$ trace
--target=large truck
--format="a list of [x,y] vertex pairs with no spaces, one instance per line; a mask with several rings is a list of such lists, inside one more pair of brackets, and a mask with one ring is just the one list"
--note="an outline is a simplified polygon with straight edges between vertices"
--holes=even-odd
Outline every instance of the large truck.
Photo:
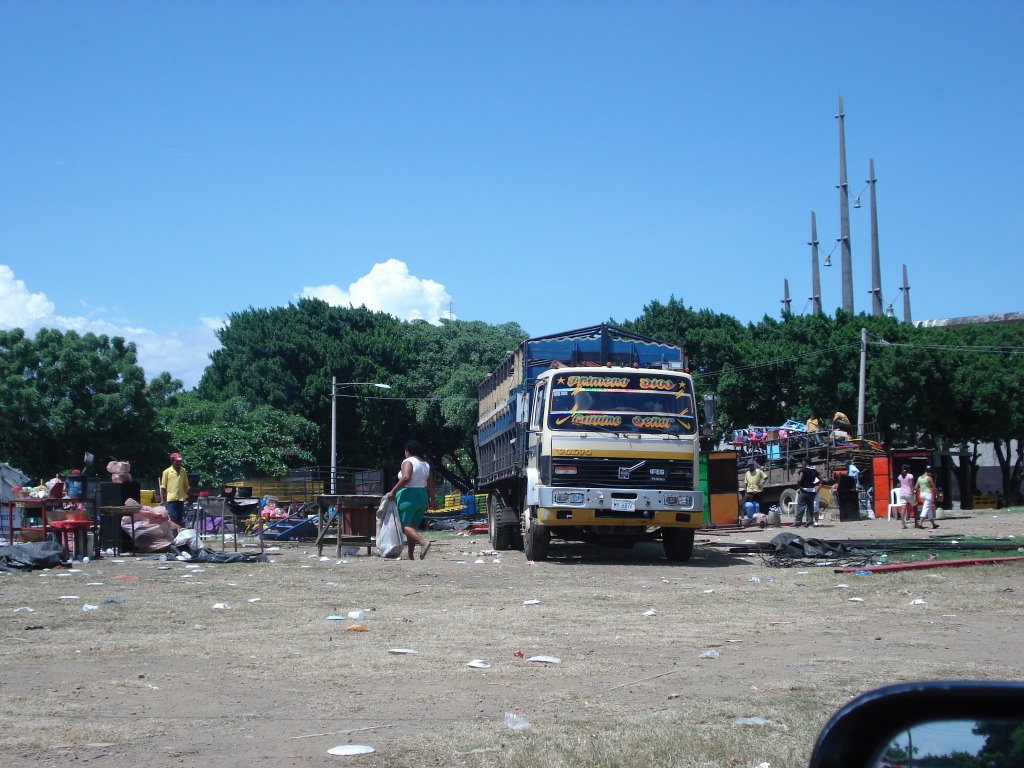
[[604,324],[523,341],[480,386],[477,448],[479,492],[486,494],[490,544],[498,551],[521,546],[530,560],[546,560],[552,538],[628,547],[639,541],[660,539],[668,560],[681,563],[691,557],[696,529],[702,526],[703,498],[698,486],[698,427],[692,378],[685,371],[683,351],[678,347]]

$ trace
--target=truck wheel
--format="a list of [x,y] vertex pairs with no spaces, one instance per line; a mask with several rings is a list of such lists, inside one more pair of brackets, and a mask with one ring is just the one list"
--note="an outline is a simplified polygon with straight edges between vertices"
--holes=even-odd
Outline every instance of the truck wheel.
[[795,514],[797,501],[797,493],[795,489],[787,488],[782,491],[780,495],[779,502],[780,509],[783,514]]
[[532,510],[524,510],[524,517],[527,528],[524,535],[524,551],[528,560],[537,561],[542,561],[547,559],[550,546],[550,528],[538,522]]
[[488,530],[490,543],[495,550],[508,550],[512,544],[515,529],[511,526],[498,524],[499,512],[505,508],[503,501],[497,493],[490,495],[488,499]]
[[663,546],[666,557],[670,562],[687,562],[691,557],[694,544],[695,529],[673,528],[663,528],[662,532]]

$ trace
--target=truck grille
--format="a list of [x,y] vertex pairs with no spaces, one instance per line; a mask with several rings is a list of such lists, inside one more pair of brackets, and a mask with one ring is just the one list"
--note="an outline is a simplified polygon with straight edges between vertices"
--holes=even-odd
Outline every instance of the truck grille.
[[553,472],[551,485],[558,487],[583,487],[694,490],[693,460],[652,459],[640,460],[601,458],[584,458],[562,459],[553,459],[553,469],[564,466],[576,466],[576,473],[568,475]]

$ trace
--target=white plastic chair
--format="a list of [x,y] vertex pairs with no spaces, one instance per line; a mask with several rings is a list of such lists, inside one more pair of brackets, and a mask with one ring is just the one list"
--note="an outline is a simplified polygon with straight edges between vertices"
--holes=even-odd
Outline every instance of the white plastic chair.
[[893,488],[890,492],[890,502],[887,511],[887,519],[901,519],[902,515],[903,505],[900,501],[898,488]]

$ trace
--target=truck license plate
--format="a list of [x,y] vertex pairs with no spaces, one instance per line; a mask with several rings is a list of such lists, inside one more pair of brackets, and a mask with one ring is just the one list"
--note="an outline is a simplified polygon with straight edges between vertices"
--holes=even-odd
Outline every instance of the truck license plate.
[[633,500],[617,499],[612,499],[612,511],[629,512],[635,511],[635,503]]

